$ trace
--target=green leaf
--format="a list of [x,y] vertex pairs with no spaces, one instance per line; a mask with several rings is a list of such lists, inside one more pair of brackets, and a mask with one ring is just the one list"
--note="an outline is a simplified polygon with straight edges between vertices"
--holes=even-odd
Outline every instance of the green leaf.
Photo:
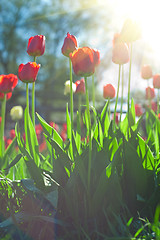
[[19,162],[22,157],[22,154],[18,154],[14,159],[4,170],[7,170],[14,166]]
[[58,143],[57,144],[61,146],[62,148],[63,146],[63,141],[61,137],[56,130],[49,125],[37,112],[36,115],[46,135],[51,137],[55,139],[53,140]]
[[36,134],[35,129],[31,120],[30,116],[27,112],[27,109],[25,109],[24,116],[24,124],[26,140],[26,148],[34,160],[38,167],[40,163],[39,152],[39,146]]

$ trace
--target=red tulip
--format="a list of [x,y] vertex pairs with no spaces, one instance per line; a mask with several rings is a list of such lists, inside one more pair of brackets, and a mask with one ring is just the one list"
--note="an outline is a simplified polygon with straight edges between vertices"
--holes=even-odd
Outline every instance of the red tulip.
[[129,62],[129,52],[127,44],[123,42],[119,42],[115,44],[112,50],[112,61],[116,64],[125,64]]
[[0,124],[1,126],[2,117],[0,115]]
[[[11,98],[12,94],[12,92],[10,92],[6,94],[6,101],[7,100],[9,100]],[[4,96],[5,94],[0,92],[0,100],[3,100],[4,98]]]
[[144,79],[148,79],[152,78],[152,70],[150,65],[143,65],[141,68],[141,77]]
[[120,37],[122,41],[129,43],[137,40],[141,37],[141,29],[139,24],[138,26],[138,23],[133,21],[130,19],[126,19],[126,20],[123,25],[122,29],[120,33]]
[[15,131],[16,130],[12,129],[10,131],[10,138],[13,139],[14,139],[16,135],[15,136]]
[[59,131],[59,127],[58,124],[55,123],[51,121],[50,123],[49,121],[49,125],[53,128],[58,132]]
[[148,87],[146,89],[146,99],[153,99],[155,97],[155,93],[154,88]]
[[25,83],[31,83],[35,82],[38,72],[39,68],[40,68],[40,64],[38,64],[35,62],[29,62],[26,64],[20,64],[18,70],[18,75],[20,80]]
[[12,92],[16,85],[17,85],[18,81],[18,79],[16,75],[12,74],[7,74],[9,75],[0,75],[0,92],[3,93],[7,93]]
[[77,49],[78,45],[77,47],[77,41],[75,36],[68,33],[67,32],[67,36],[64,40],[64,42],[61,50],[63,55],[66,55],[64,56],[69,57],[69,54],[72,53],[73,53],[73,51]]
[[98,66],[100,63],[100,52],[96,49],[91,49],[93,50],[93,54],[95,66]]
[[33,37],[30,37],[28,41],[27,53],[31,56],[40,56],[44,54],[45,48],[45,36],[41,35],[37,35]]
[[155,113],[157,110],[157,103],[154,101],[152,101],[151,104],[151,108]]
[[160,74],[157,74],[153,76],[153,87],[159,89],[160,89]]
[[103,96],[105,99],[110,98],[111,99],[115,97],[115,89],[112,84],[105,84],[107,85],[103,86]]
[[137,117],[141,116],[143,113],[142,108],[139,104],[135,104],[135,113]]
[[78,80],[75,82],[76,86],[76,92],[75,93],[85,94],[85,82],[83,77],[81,80]]
[[80,76],[85,77],[91,76],[95,71],[95,63],[94,54],[92,49],[88,47],[81,47],[83,48],[79,48],[72,53],[70,54],[71,62],[72,60],[73,69],[76,75]]

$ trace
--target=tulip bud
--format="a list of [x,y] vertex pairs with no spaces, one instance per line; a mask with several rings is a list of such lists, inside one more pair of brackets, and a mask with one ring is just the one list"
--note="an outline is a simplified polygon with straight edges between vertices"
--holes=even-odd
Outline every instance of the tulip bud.
[[148,79],[152,78],[152,70],[150,65],[143,65],[141,68],[141,77],[144,79]]
[[110,98],[111,99],[115,97],[115,89],[112,84],[105,84],[107,85],[103,86],[103,96],[105,99]]
[[[66,95],[70,93],[70,80],[68,80],[65,82],[64,95]],[[74,94],[76,90],[76,84],[72,82],[72,88]]]
[[87,77],[93,75],[95,71],[95,62],[94,53],[92,49],[88,47],[81,47],[83,48],[79,48],[69,55],[72,62],[74,73],[79,76],[83,77]]
[[85,94],[85,82],[83,77],[81,80],[78,80],[75,82],[76,86],[76,92],[74,93]]
[[12,120],[17,121],[21,119],[22,119],[23,115],[23,108],[20,106],[15,106],[11,109],[10,113],[10,117],[11,115]]
[[18,76],[21,81],[25,83],[32,83],[36,81],[36,79],[40,66],[40,64],[38,64],[35,62],[29,62],[26,64],[20,64],[18,70]]
[[41,35],[36,35],[36,36],[29,38],[27,50],[27,53],[31,56],[40,56],[44,54],[45,48],[45,36]]
[[146,99],[153,99],[155,97],[155,93],[154,88],[148,87],[146,89]]
[[67,32],[67,36],[64,40],[64,42],[61,50],[63,55],[67,57],[69,57],[69,54],[73,52],[75,49],[76,51],[77,45],[77,41],[74,35],[72,35],[68,33]]
[[129,62],[129,52],[127,44],[123,42],[119,42],[115,44],[112,50],[112,61],[116,64],[125,64]]
[[141,116],[143,113],[142,108],[139,104],[135,104],[135,113],[137,117]]
[[160,74],[157,74],[153,76],[153,87],[159,89],[160,89]]
[[18,81],[18,79],[16,75],[12,74],[7,74],[9,75],[0,75],[0,92],[3,93],[7,93],[12,92],[16,85],[17,85]]
[[120,35],[121,40],[127,43],[128,43],[138,40],[141,36],[141,29],[140,25],[136,22],[135,22],[130,19],[126,19],[126,20],[123,25]]

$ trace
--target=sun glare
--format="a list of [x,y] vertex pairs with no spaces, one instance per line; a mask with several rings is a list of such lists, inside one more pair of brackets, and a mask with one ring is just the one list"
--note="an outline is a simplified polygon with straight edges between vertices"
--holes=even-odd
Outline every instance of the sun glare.
[[[121,23],[127,18],[132,18],[132,19],[140,24],[142,31],[142,38],[143,40],[153,52],[154,55],[157,59],[158,61],[160,50],[160,16],[159,12],[160,6],[160,1],[158,0],[147,0],[149,1],[143,0],[111,0],[113,1],[108,1],[110,4],[116,17],[115,22],[116,20],[116,25]],[[106,0],[100,0],[98,1],[102,3],[100,4],[106,3]],[[120,30],[120,28],[122,26],[118,26]],[[121,19],[122,21],[119,20]],[[160,63],[160,58],[159,61]]]

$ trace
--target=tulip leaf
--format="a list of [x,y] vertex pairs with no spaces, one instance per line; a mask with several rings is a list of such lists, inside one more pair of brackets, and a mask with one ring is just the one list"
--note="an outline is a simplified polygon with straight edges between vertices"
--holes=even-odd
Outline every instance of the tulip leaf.
[[4,170],[7,170],[16,165],[21,159],[23,157],[22,154],[18,154],[14,159]]
[[30,116],[27,111],[27,109],[25,109],[24,116],[24,124],[26,140],[26,147],[28,151],[34,160],[37,165],[38,167],[40,163],[39,152],[39,146],[36,134],[35,129],[31,120]]

